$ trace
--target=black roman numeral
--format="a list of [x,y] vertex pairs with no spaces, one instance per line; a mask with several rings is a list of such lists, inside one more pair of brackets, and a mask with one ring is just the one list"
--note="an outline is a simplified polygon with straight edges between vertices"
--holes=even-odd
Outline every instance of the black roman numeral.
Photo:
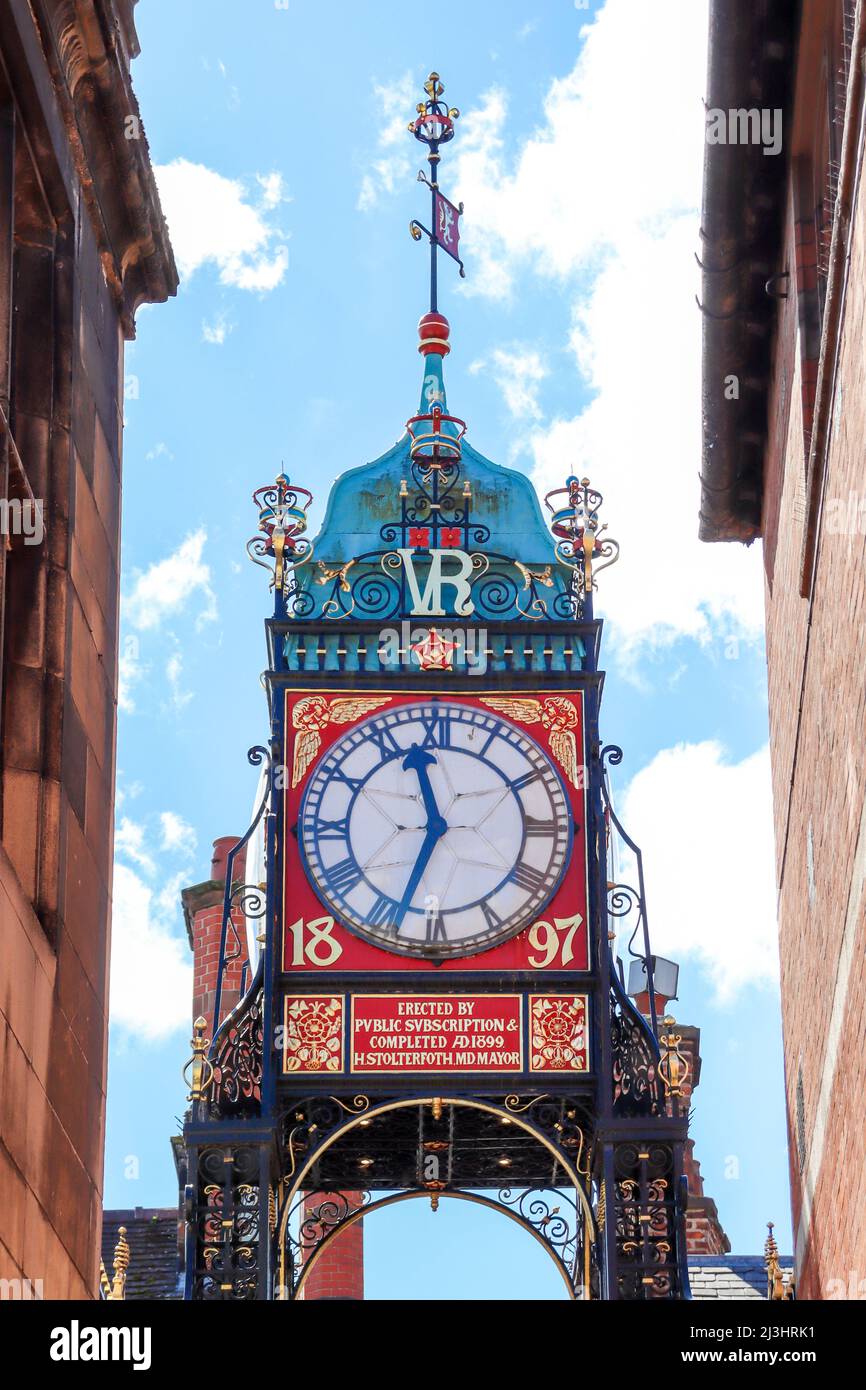
[[443,916],[441,912],[428,914],[426,921],[426,942],[430,944],[440,941],[446,942],[448,938]]
[[485,901],[480,904],[481,911],[485,919],[488,931],[494,931],[502,927],[504,921],[498,915]]
[[319,820],[316,830],[318,841],[333,840],[348,840],[349,831],[348,826],[348,817],[336,820]]
[[546,875],[534,867],[520,862],[512,873],[512,880],[528,892],[535,893],[542,889],[547,883]]
[[527,818],[525,829],[527,838],[551,838],[556,835],[557,825],[554,820],[540,820]]
[[387,895],[377,894],[376,899],[366,915],[366,922],[368,926],[386,929],[393,932],[396,928],[396,916],[399,905]]
[[363,876],[362,871],[354,859],[348,857],[326,869],[325,873],[329,884],[334,891],[343,896],[352,891],[361,881]]
[[519,791],[539,780],[542,775],[540,770],[536,769],[532,769],[521,776],[511,781],[510,785],[513,791]]

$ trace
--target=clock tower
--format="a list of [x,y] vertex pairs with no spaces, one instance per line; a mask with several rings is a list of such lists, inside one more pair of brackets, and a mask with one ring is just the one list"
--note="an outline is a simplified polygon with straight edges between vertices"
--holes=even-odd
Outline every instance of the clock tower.
[[[670,1022],[658,1019],[639,854],[609,802],[607,771],[623,754],[599,739],[601,622],[592,610],[598,575],[619,556],[599,517],[602,499],[586,478],[568,474],[542,507],[526,477],[482,457],[447,404],[443,365],[451,348],[449,323],[437,307],[440,251],[460,267],[461,207],[439,190],[440,155],[459,119],[434,72],[409,130],[427,151],[430,227],[413,221],[410,234],[430,247],[430,309],[419,321],[422,397],[398,442],[379,458],[336,478],[317,539],[306,535],[310,493],[284,473],[254,494],[260,523],[248,553],[270,573],[274,615],[267,621],[270,738],[248,755],[263,772],[254,823],[228,857],[213,1017],[197,1021],[189,1078],[186,1295],[192,1299],[297,1299],[327,1246],[357,1221],[398,1200],[474,1201],[496,1209],[542,1242],[575,1300],[687,1298],[683,1086],[687,1065]],[[249,952],[238,1004],[223,1019],[220,983],[240,956],[245,925]],[[617,941],[643,981],[647,1017],[629,999]],[[635,886],[616,881],[618,839],[635,868]]]

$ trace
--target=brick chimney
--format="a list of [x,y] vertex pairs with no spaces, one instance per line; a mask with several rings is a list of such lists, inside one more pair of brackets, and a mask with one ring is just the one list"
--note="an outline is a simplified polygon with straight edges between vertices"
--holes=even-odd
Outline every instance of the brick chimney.
[[[209,1033],[213,1020],[222,916],[223,897],[229,852],[239,842],[237,837],[226,836],[215,840],[210,879],[185,889],[181,895],[188,937],[194,960],[192,1020],[201,1015],[207,1020]],[[239,956],[228,967],[224,973],[219,1022],[223,1020],[239,1001],[242,969],[247,960],[246,929],[244,913],[238,908],[233,911],[232,919],[241,948]],[[234,883],[244,882],[245,855],[241,852],[234,862]],[[228,955],[236,948],[230,936],[227,945]]]
[[[694,1140],[688,1139],[685,1144],[684,1165],[687,1178],[689,1198],[686,1219],[686,1239],[688,1255],[719,1255],[730,1251],[730,1242],[721,1224],[716,1204],[712,1198],[705,1196],[699,1162],[694,1158]],[[692,1093],[699,1083],[701,1070],[700,1032],[698,1028],[677,1024],[676,1031],[681,1035],[680,1052],[687,1059],[689,1069],[682,1087],[684,1106],[690,1106]]]
[[[316,1263],[302,1291],[303,1300],[364,1300],[363,1219],[357,1221],[336,1237]],[[304,1211],[306,1220],[315,1219],[320,1204],[334,1200],[333,1194],[309,1193],[305,1197]],[[364,1195],[358,1192],[341,1193],[353,1208],[361,1207]]]
[[[684,1147],[684,1168],[687,1179],[689,1196],[686,1220],[687,1255],[718,1255],[730,1251],[730,1242],[720,1222],[715,1201],[704,1194],[700,1165],[694,1156],[694,1141],[688,1138]],[[682,1084],[681,1115],[690,1106],[692,1093],[699,1083],[701,1070],[700,1029],[686,1025],[676,1024],[675,1032],[681,1036],[679,1050],[689,1068]],[[659,980],[669,980],[669,993],[656,990],[654,1000],[660,1035],[664,1031],[661,1025],[669,1000],[675,997],[678,968],[674,963],[654,958],[654,977],[657,985]],[[649,1021],[651,1014],[649,992],[639,986],[646,972],[633,963],[629,981],[629,990],[638,1009]],[[656,974],[659,963],[664,969]],[[672,1105],[669,1101],[668,1110],[672,1113]]]

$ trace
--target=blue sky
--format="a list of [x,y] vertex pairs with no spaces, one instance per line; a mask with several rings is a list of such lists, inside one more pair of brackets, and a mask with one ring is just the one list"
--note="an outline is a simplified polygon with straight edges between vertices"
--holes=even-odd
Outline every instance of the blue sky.
[[[426,255],[408,236],[408,221],[428,211],[415,180],[420,152],[404,129],[433,66],[463,114],[442,166],[443,191],[464,202],[465,284],[445,265],[440,303],[451,322],[453,351],[446,365],[449,399],[484,455],[527,471],[542,493],[576,470],[605,492],[605,517],[623,549],[618,567],[601,576],[598,608],[606,617],[603,735],[626,749],[616,783],[617,807],[645,851],[653,947],[682,964],[677,1018],[702,1028],[703,1071],[693,1129],[706,1186],[739,1254],[759,1250],[768,1218],[787,1231],[788,1205],[778,1001],[759,548],[703,547],[697,542],[700,327],[695,301],[707,17],[700,0],[614,1],[584,9],[567,0],[530,5],[487,0],[435,6],[218,0],[149,1],[136,7],[142,51],[133,76],[184,282],[172,304],[143,309],[127,356],[117,854],[106,1180],[107,1206],[170,1205],[176,1194],[168,1139],[185,1104],[180,1069],[188,1054],[190,977],[178,890],[208,877],[211,840],[245,830],[255,785],[244,752],[266,736],[266,708],[258,677],[265,663],[266,580],[243,553],[257,521],[248,496],[282,467],[314,492],[317,521],[336,473],[381,454],[399,435],[419,393],[416,321],[426,307]],[[367,1223],[368,1296],[558,1297],[557,1276],[520,1232],[483,1212],[444,1202],[439,1212],[405,1203]]]

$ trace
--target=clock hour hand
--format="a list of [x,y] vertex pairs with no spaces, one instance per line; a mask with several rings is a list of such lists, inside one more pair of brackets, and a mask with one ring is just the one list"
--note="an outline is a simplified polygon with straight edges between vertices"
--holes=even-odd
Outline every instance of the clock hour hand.
[[402,764],[403,770],[414,770],[418,778],[422,800],[427,816],[427,831],[437,827],[439,836],[445,832],[447,825],[439,811],[429,776],[428,768],[436,764],[436,759],[415,743],[406,755]]

